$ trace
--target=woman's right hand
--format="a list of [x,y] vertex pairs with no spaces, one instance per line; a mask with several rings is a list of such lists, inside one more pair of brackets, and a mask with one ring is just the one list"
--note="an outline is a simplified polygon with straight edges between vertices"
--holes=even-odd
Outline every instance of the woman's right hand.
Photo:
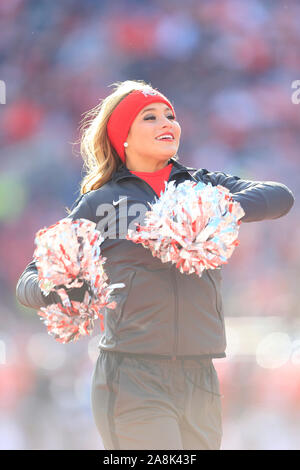
[[84,279],[83,284],[80,288],[67,288],[63,285],[59,285],[55,286],[54,290],[50,291],[50,292],[47,296],[42,293],[43,298],[47,306],[48,305],[58,303],[62,303],[62,301],[59,295],[56,291],[57,290],[61,288],[64,288],[70,299],[70,300],[75,301],[81,302],[83,301],[86,290],[88,290],[88,284],[86,280],[85,281]]

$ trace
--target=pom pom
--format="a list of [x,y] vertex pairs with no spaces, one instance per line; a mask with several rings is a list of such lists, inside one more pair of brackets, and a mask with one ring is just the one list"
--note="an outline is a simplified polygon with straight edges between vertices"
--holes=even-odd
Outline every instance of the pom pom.
[[[100,311],[105,307],[110,308],[115,308],[115,302],[109,302],[109,296],[112,290],[116,288],[124,287],[124,283],[109,285],[107,276],[103,267],[106,260],[101,254],[100,245],[104,240],[101,234],[96,228],[96,224],[84,219],[72,220],[66,218],[47,228],[42,229],[37,232],[35,239],[36,248],[34,254],[38,271],[39,285],[44,295],[48,295],[50,291],[55,291],[61,299],[61,303],[53,304],[41,308],[38,312],[48,329],[49,334],[53,334],[56,340],[63,343],[74,341],[85,335],[90,335],[93,330],[95,319],[100,318],[102,332],[103,330],[103,316]],[[86,290],[83,301],[79,302],[70,300],[66,288],[81,288],[85,284]]]
[[214,269],[227,262],[239,242],[237,238],[240,223],[239,219],[245,214],[240,204],[232,199],[232,195],[227,188],[220,185],[214,186],[200,182],[196,183],[188,180],[176,186],[174,181],[165,184],[165,191],[161,193],[160,198],[150,205],[150,209],[145,215],[145,226],[137,225],[136,230],[128,229],[127,239],[137,243],[141,243],[145,248],[150,249],[153,256],[160,258],[163,263],[170,262],[176,265],[180,272],[188,274],[195,273],[200,277],[204,269]]
[[103,272],[102,264],[107,260],[100,255],[100,245],[103,241],[103,237],[99,231],[95,229],[96,224],[90,221],[84,219],[72,220],[65,218],[47,228],[42,229],[37,232],[35,239],[36,248],[34,254],[39,276],[39,285],[43,293],[46,295],[57,285],[64,285],[67,287],[82,287],[82,279],[92,280],[95,282],[98,275]]
[[90,302],[86,299],[84,302],[70,301],[63,288],[58,290],[59,293],[63,300],[61,304],[53,304],[46,307],[42,307],[38,313],[41,317],[47,327],[48,333],[54,336],[55,340],[62,343],[67,343],[71,341],[76,341],[83,336],[91,334],[94,328],[94,321],[99,318],[102,332],[104,328],[103,321],[103,316],[99,311],[105,306],[108,308],[115,308],[116,302],[107,303],[109,302],[103,299],[98,301],[94,300]]

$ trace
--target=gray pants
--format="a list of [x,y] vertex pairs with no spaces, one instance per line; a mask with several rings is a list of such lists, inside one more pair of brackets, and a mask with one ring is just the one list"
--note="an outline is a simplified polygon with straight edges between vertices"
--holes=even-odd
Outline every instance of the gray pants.
[[105,449],[182,450],[216,450],[220,448],[222,435],[221,406],[218,377],[211,359],[160,359],[110,352],[101,350],[96,363],[92,380],[91,400],[93,416],[103,442]]

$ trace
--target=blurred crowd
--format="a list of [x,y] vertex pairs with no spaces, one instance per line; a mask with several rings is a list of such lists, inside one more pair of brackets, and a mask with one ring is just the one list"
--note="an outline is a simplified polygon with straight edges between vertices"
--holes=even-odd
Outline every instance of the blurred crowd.
[[[300,4],[295,0],[222,0],[154,0],[150,2],[145,0],[65,0],[61,2],[30,0],[0,1],[0,79],[6,83],[6,104],[0,104],[0,296],[0,449],[102,449],[102,444],[92,419],[89,394],[92,371],[96,358],[100,327],[96,325],[94,336],[66,346],[55,343],[35,312],[20,305],[15,298],[15,286],[20,275],[32,258],[36,231],[64,217],[79,194],[79,184],[83,174],[78,142],[78,126],[84,112],[93,107],[110,92],[111,83],[129,79],[142,79],[161,91],[173,102],[182,130],[179,160],[186,165],[239,176],[254,181],[277,181],[287,185],[295,195],[295,203],[289,214],[279,219],[240,225],[239,245],[223,271],[223,302],[226,319],[244,319],[243,327],[238,330],[241,347],[224,359],[216,361],[224,399],[224,431],[223,448],[248,449],[299,449],[300,388],[299,251],[300,234],[298,201],[300,189],[300,106],[292,102],[292,82],[300,78]],[[274,342],[264,344],[264,354],[271,357],[270,362],[258,360],[258,350],[263,339],[259,325],[266,317],[270,319],[266,334],[276,331],[289,340],[281,351]],[[245,354],[242,346],[251,339],[252,345]],[[258,328],[251,330],[252,318]],[[273,362],[272,355],[282,358]]]

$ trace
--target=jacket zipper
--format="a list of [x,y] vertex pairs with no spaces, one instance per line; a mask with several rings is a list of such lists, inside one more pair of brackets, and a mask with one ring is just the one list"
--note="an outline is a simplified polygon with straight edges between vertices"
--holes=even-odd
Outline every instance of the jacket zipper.
[[[173,269],[175,267],[171,266],[170,270],[174,294],[175,302],[175,325],[174,323],[175,331],[175,335],[174,350],[172,356],[172,360],[176,360],[177,349],[178,345],[178,296],[177,292],[176,275]],[[159,197],[158,196],[151,186],[145,181],[135,175],[134,176],[134,177],[139,179],[147,185],[157,197]]]
[[[178,296],[177,292],[176,275],[174,271],[173,270],[174,266],[171,266],[170,270],[173,288],[175,301],[175,315],[174,313],[175,319],[175,333],[174,350],[172,356],[172,360],[176,360],[177,349],[178,345]],[[127,175],[122,177],[119,179],[129,178],[138,179],[148,186],[154,194],[158,197],[159,197],[157,194],[149,184],[144,180],[136,175]]]
[[220,311],[218,307],[217,300],[217,288],[214,281],[212,276],[208,270],[207,269],[207,274],[209,278],[213,285],[215,293],[216,305],[216,309],[218,313],[220,321],[223,323],[222,316]]
[[175,335],[174,348],[172,356],[172,360],[176,360],[176,357],[178,345],[178,297],[176,279],[176,274],[174,271],[174,266],[171,266],[170,270],[173,288],[174,292],[175,304],[175,311],[174,315],[175,319],[174,324],[175,332],[174,337]]

